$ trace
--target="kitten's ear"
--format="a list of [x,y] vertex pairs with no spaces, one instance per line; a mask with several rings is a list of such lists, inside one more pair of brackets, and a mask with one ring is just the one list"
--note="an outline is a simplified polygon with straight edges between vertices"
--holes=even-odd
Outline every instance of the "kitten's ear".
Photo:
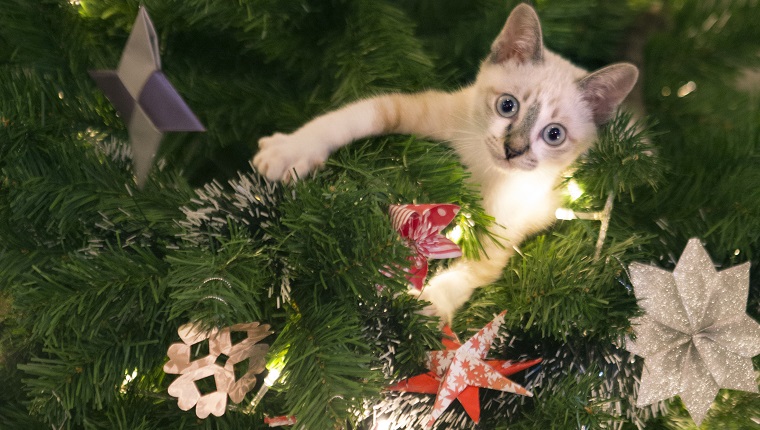
[[597,125],[603,124],[610,120],[618,107],[634,86],[638,77],[638,70],[634,65],[627,63],[618,63],[603,68],[584,77],[579,83],[583,98],[588,102],[592,110],[594,120]]
[[539,19],[534,9],[526,4],[520,4],[512,11],[500,33],[492,45],[489,59],[493,63],[500,63],[510,60],[516,60],[519,64],[528,62],[539,63],[543,61],[543,49],[542,34]]

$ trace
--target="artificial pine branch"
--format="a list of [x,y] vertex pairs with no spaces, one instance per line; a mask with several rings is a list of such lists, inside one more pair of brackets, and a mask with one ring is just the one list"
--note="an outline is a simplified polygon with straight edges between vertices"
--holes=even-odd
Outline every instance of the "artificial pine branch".
[[371,368],[367,345],[361,337],[356,315],[343,313],[338,306],[325,305],[318,308],[310,308],[307,313],[294,314],[282,334],[289,340],[285,359],[284,378],[291,381],[291,387],[295,383],[298,389],[290,389],[285,394],[286,402],[290,411],[299,417],[299,423],[307,428],[323,428],[342,427],[347,422],[356,422],[361,417],[363,406],[362,398],[376,396],[383,385],[381,374]]

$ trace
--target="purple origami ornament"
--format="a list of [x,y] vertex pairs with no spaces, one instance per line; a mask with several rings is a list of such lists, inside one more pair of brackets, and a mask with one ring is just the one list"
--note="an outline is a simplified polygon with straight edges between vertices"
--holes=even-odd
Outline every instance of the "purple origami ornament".
[[204,127],[161,71],[158,41],[154,27],[145,9],[141,7],[123,52],[117,70],[91,70],[90,74],[127,124],[131,142],[134,171],[138,186],[142,187],[145,183],[164,132],[177,131],[205,131]]

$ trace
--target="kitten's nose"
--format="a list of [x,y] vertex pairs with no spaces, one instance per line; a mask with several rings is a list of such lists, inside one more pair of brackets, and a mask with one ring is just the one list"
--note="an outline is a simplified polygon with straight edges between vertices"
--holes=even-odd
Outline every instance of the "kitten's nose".
[[528,146],[527,145],[521,148],[517,149],[513,148],[510,144],[505,144],[505,151],[506,159],[508,160],[516,157],[521,155],[527,151],[528,150]]

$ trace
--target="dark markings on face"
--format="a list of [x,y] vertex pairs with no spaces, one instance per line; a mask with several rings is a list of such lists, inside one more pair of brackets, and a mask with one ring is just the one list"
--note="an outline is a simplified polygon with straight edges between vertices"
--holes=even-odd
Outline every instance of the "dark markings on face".
[[535,103],[528,108],[524,115],[523,120],[513,126],[511,123],[506,129],[504,144],[505,154],[507,159],[513,158],[521,155],[530,149],[531,141],[531,131],[538,119],[541,107],[539,103]]
[[523,119],[517,128],[516,133],[518,133],[526,138],[530,141],[530,131],[534,126],[538,118],[541,109],[541,105],[539,103],[535,103],[529,107]]

